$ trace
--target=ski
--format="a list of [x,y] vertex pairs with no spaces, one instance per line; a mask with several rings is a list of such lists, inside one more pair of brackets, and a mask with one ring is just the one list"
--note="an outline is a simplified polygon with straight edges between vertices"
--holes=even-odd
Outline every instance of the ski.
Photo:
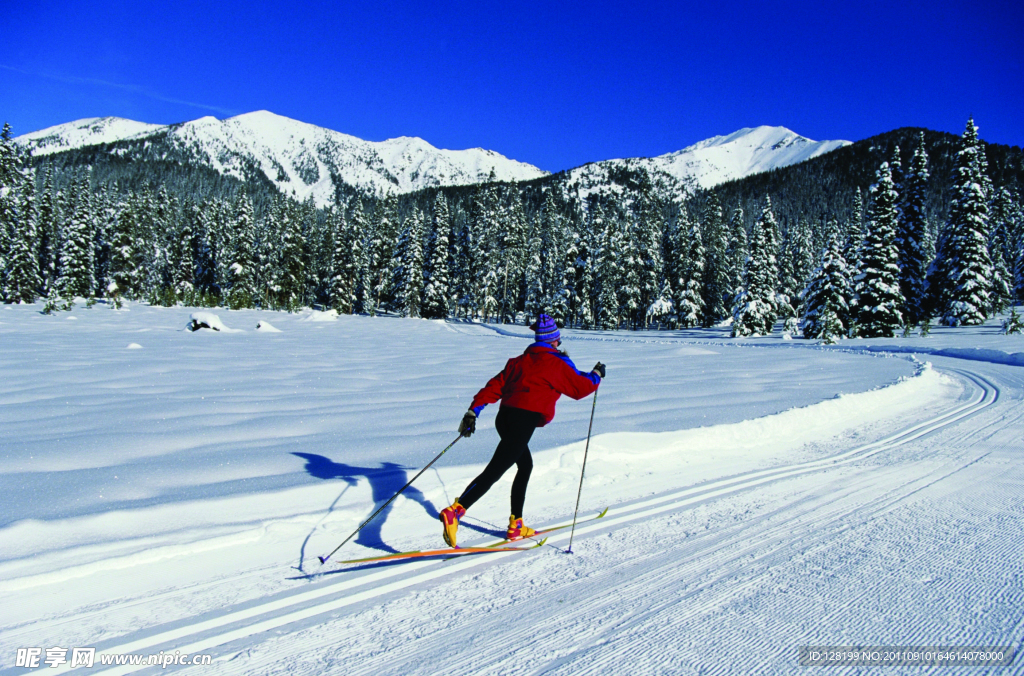
[[[386,555],[339,561],[338,565],[351,564],[385,562],[416,558],[437,557],[450,557],[509,551],[525,551],[543,546],[549,538],[543,537],[539,540],[534,539],[571,526],[571,523],[539,530],[532,536],[518,540],[502,540],[486,546],[448,548],[431,550],[421,550],[395,553]],[[606,508],[594,517],[576,522],[578,524],[603,518],[608,512],[610,508]],[[532,540],[525,546],[508,546],[514,542],[519,542],[523,540]]]
[[337,563],[342,564],[370,563],[438,556],[462,556],[474,554],[519,551],[525,551],[540,547],[546,542],[546,538],[540,541],[524,547],[497,547],[493,546],[483,547],[461,547],[432,550],[426,550],[403,552],[380,556],[341,561]]
[[[565,528],[568,528],[573,525],[571,523],[544,529],[537,530],[531,538],[548,534]],[[575,522],[578,524],[596,520],[603,518],[608,512],[610,508],[606,508],[595,516]],[[520,540],[504,540],[487,547],[500,547],[506,545],[510,542],[517,542]],[[548,540],[545,536],[544,541]]]

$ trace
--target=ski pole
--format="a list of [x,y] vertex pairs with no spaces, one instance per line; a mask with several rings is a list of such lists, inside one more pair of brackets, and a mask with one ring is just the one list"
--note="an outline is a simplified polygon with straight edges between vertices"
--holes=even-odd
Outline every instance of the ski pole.
[[322,565],[353,537],[369,523],[389,505],[406,489],[424,472],[429,468],[455,444],[458,440],[462,438],[461,434],[446,447],[432,460],[424,467],[407,483],[400,489],[382,506],[377,510],[367,519],[362,524],[328,555],[317,557]]
[[587,456],[593,423],[594,413],[596,406],[597,389],[595,390],[593,399],[592,410],[585,449],[583,465],[581,472],[581,478],[578,493],[576,507],[574,514],[573,524],[568,548],[566,551],[567,555],[572,553],[571,546],[578,513],[578,509],[580,500]]

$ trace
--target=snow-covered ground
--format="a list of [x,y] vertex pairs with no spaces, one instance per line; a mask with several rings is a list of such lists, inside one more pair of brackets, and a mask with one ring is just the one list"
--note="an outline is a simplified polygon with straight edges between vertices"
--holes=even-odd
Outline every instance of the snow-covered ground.
[[[186,330],[194,310],[134,306],[119,312],[101,304],[48,317],[36,305],[0,309],[0,672],[27,673],[14,662],[19,648],[95,648],[104,654],[212,654],[204,673],[795,673],[800,645],[1020,645],[1024,626],[1024,407],[1024,337],[999,335],[995,326],[934,330],[931,337],[847,342],[828,349],[797,339],[730,340],[716,331],[567,333],[566,346],[579,367],[608,363],[608,377],[599,391],[581,504],[582,517],[610,507],[606,517],[578,525],[570,556],[564,530],[531,552],[357,566],[318,562],[447,444],[474,392],[530,341],[524,328],[401,319],[215,310],[223,330]],[[333,558],[341,560],[391,551],[443,547],[436,517],[488,460],[496,442],[493,406],[484,411],[478,434],[459,442],[396,503]],[[564,523],[572,516],[592,401],[561,399],[555,422],[536,433],[526,518],[535,527]],[[510,474],[470,511],[459,544],[493,543],[507,521]],[[1010,668],[972,669],[971,673],[1024,673],[1020,655]],[[862,668],[863,673],[923,671]]]

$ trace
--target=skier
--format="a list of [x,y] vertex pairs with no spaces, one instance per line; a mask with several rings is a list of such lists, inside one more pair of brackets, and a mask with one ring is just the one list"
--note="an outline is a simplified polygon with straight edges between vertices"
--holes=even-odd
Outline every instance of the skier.
[[510,359],[503,370],[489,381],[475,396],[459,427],[460,434],[467,437],[475,431],[476,421],[485,405],[502,400],[495,422],[495,427],[501,439],[492,458],[481,474],[470,483],[457,500],[440,513],[445,543],[456,548],[456,534],[459,522],[471,506],[515,463],[517,470],[511,492],[511,513],[507,534],[508,541],[532,536],[536,530],[523,525],[523,510],[526,489],[533,466],[528,443],[535,429],[544,426],[554,418],[556,402],[562,393],[579,400],[594,392],[605,375],[605,366],[599,361],[589,374],[578,370],[565,352],[557,350],[561,343],[559,331],[554,319],[542,313],[530,327],[535,333],[535,342],[527,347],[523,355]]

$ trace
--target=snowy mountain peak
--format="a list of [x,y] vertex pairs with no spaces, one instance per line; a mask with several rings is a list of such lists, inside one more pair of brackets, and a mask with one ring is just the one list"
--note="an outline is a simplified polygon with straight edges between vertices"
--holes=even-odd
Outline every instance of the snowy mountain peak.
[[[402,137],[379,142],[365,141],[356,137],[260,110],[222,120],[207,116],[193,121],[166,126],[145,124],[117,118],[91,118],[20,136],[16,140],[36,155],[60,152],[87,146],[124,141],[138,141],[148,144],[163,144],[170,153],[245,181],[250,167],[256,167],[284,193],[301,200],[312,198],[320,207],[334,203],[339,186],[348,185],[368,193],[407,193],[429,187],[473,184],[485,181],[493,171],[498,181],[531,180],[548,174],[541,169],[480,148],[465,150],[442,150],[417,137]],[[117,151],[131,153],[131,148]]]
[[711,137],[678,151],[652,158],[637,158],[605,161],[591,164],[572,170],[569,175],[569,185],[584,196],[603,185],[608,185],[610,172],[622,167],[643,168],[654,175],[692,187],[709,188],[728,181],[801,162],[850,144],[848,141],[814,141],[783,127],[759,126],[752,128],[744,128],[727,135]]

